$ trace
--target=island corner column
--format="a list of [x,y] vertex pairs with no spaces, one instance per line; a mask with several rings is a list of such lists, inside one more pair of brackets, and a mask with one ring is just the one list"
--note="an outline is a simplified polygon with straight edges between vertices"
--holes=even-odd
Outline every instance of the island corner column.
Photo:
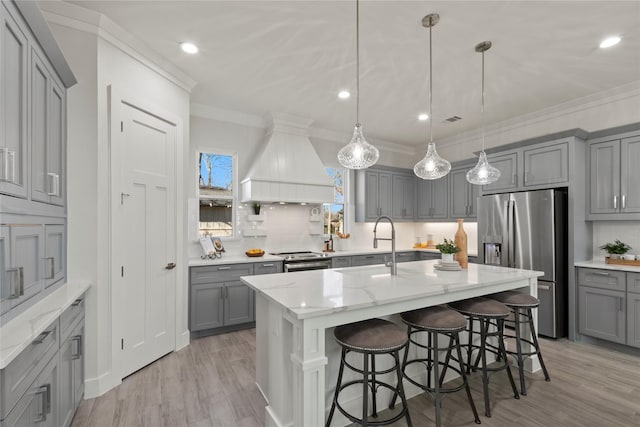
[[293,327],[293,346],[291,356],[293,375],[293,416],[294,426],[322,427],[325,423],[325,367],[328,363],[328,359],[325,353],[325,319],[321,317],[310,318],[302,320],[287,316]]

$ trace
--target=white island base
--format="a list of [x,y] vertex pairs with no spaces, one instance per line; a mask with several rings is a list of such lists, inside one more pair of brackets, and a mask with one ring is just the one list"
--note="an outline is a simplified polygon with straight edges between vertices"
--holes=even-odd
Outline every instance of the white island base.
[[[469,269],[455,272],[433,270],[436,261],[419,261],[399,264],[397,276],[391,276],[388,267],[372,266],[243,277],[242,281],[256,290],[256,383],[267,401],[265,422],[267,426],[323,427],[333,397],[341,351],[333,338],[333,327],[340,325],[382,316],[398,322],[397,314],[406,311],[513,289],[537,296],[537,278],[540,272],[474,264],[469,264]],[[353,387],[342,392],[339,399],[345,408],[357,414],[361,405],[361,387]],[[380,410],[387,407],[391,392],[382,389],[378,396]],[[540,369],[537,359],[530,357],[525,366],[530,372]],[[337,410],[332,425],[336,426],[350,424]],[[407,398],[420,393],[420,388],[405,386]],[[409,372],[410,376],[424,380],[424,373],[417,370]],[[527,326],[522,326],[523,337],[531,336]],[[537,326],[537,310],[534,310],[534,321]],[[523,351],[529,351],[529,346],[524,346]]]

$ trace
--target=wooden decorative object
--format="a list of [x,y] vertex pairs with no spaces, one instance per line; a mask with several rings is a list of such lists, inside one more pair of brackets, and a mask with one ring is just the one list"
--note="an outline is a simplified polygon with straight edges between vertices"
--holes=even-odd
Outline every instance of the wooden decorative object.
[[605,257],[605,263],[610,264],[624,265],[631,266],[636,266],[640,267],[640,260],[630,260],[616,259],[612,259],[608,257]]
[[468,257],[467,236],[464,230],[463,225],[463,219],[457,219],[458,229],[455,235],[455,245],[461,250],[455,254],[455,258],[463,269],[466,269],[468,266]]

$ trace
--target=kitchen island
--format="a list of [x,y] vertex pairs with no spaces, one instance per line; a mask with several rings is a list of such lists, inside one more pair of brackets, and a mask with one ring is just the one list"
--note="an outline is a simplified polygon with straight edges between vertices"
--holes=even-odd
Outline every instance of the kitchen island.
[[[433,268],[438,261],[415,261],[398,265],[398,276],[391,276],[389,268],[381,265],[242,277],[241,280],[256,291],[256,382],[267,401],[265,418],[267,426],[323,426],[332,394],[326,387],[334,387],[339,356],[339,351],[333,340],[332,328],[339,325],[377,317],[388,317],[409,310],[515,289],[537,296],[537,277],[542,276],[541,272],[475,264],[469,264],[469,268],[461,271],[440,271]],[[535,360],[529,360],[528,369],[534,371],[540,368]],[[358,402],[354,399],[349,405],[357,406]],[[418,393],[409,389],[407,395]],[[341,425],[336,418],[334,425]]]

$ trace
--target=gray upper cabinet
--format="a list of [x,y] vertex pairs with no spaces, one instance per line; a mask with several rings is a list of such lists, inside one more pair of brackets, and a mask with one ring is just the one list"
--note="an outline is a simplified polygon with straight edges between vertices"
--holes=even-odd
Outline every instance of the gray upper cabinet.
[[0,187],[0,193],[26,198],[28,189],[27,180],[27,155],[28,151],[27,138],[27,106],[28,42],[25,34],[18,24],[15,17],[16,11],[9,12],[3,1],[0,7],[0,18],[2,26],[0,34]]
[[442,178],[434,180],[425,180],[419,179],[417,186],[417,218],[422,220],[429,219],[448,219],[449,183],[449,175]]
[[5,276],[9,292],[8,297],[11,301],[11,308],[15,307],[37,294],[42,290],[42,272],[41,267],[44,247],[44,243],[42,226],[35,225],[31,226],[26,226],[14,225],[9,227],[9,233],[10,263],[9,268],[5,269]]
[[52,204],[63,205],[64,201],[64,140],[65,106],[64,93],[36,50],[33,49],[31,59],[31,99],[32,111],[30,123],[32,147],[32,153],[31,176],[32,188],[31,199]]
[[549,145],[532,148],[524,148],[523,153],[524,173],[523,182],[525,187],[545,185],[551,185],[561,183],[566,183],[569,179],[568,142],[554,143]]
[[472,184],[467,181],[466,176],[467,171],[475,165],[457,169],[452,169],[449,180],[450,182],[449,199],[450,207],[449,216],[452,218],[477,218],[477,199],[479,195],[480,187]]
[[413,221],[415,218],[415,204],[416,192],[415,177],[412,176],[398,174],[392,174],[392,218],[398,220],[408,220]]
[[65,259],[66,255],[65,232],[65,227],[61,224],[49,224],[44,227],[45,232],[44,241],[44,271],[43,275],[45,280],[44,287],[46,288],[56,283],[64,278],[66,265]]
[[6,313],[11,307],[11,300],[15,293],[14,289],[15,285],[11,283],[8,270],[10,265],[9,234],[9,227],[7,226],[0,225],[0,315]]
[[392,198],[392,176],[390,172],[369,169],[356,171],[356,221],[361,222],[373,222],[381,215],[391,216]]
[[500,170],[501,174],[499,179],[495,182],[491,184],[483,186],[483,193],[502,192],[512,190],[517,188],[519,184],[518,179],[518,175],[519,171],[518,166],[518,152],[506,152],[487,155],[488,160],[490,164]]
[[640,157],[640,134],[636,131],[635,134],[628,137],[615,137],[601,138],[589,142],[588,179],[589,185],[587,190],[588,208],[588,219],[595,220],[633,220],[640,219],[640,169],[637,164]]

